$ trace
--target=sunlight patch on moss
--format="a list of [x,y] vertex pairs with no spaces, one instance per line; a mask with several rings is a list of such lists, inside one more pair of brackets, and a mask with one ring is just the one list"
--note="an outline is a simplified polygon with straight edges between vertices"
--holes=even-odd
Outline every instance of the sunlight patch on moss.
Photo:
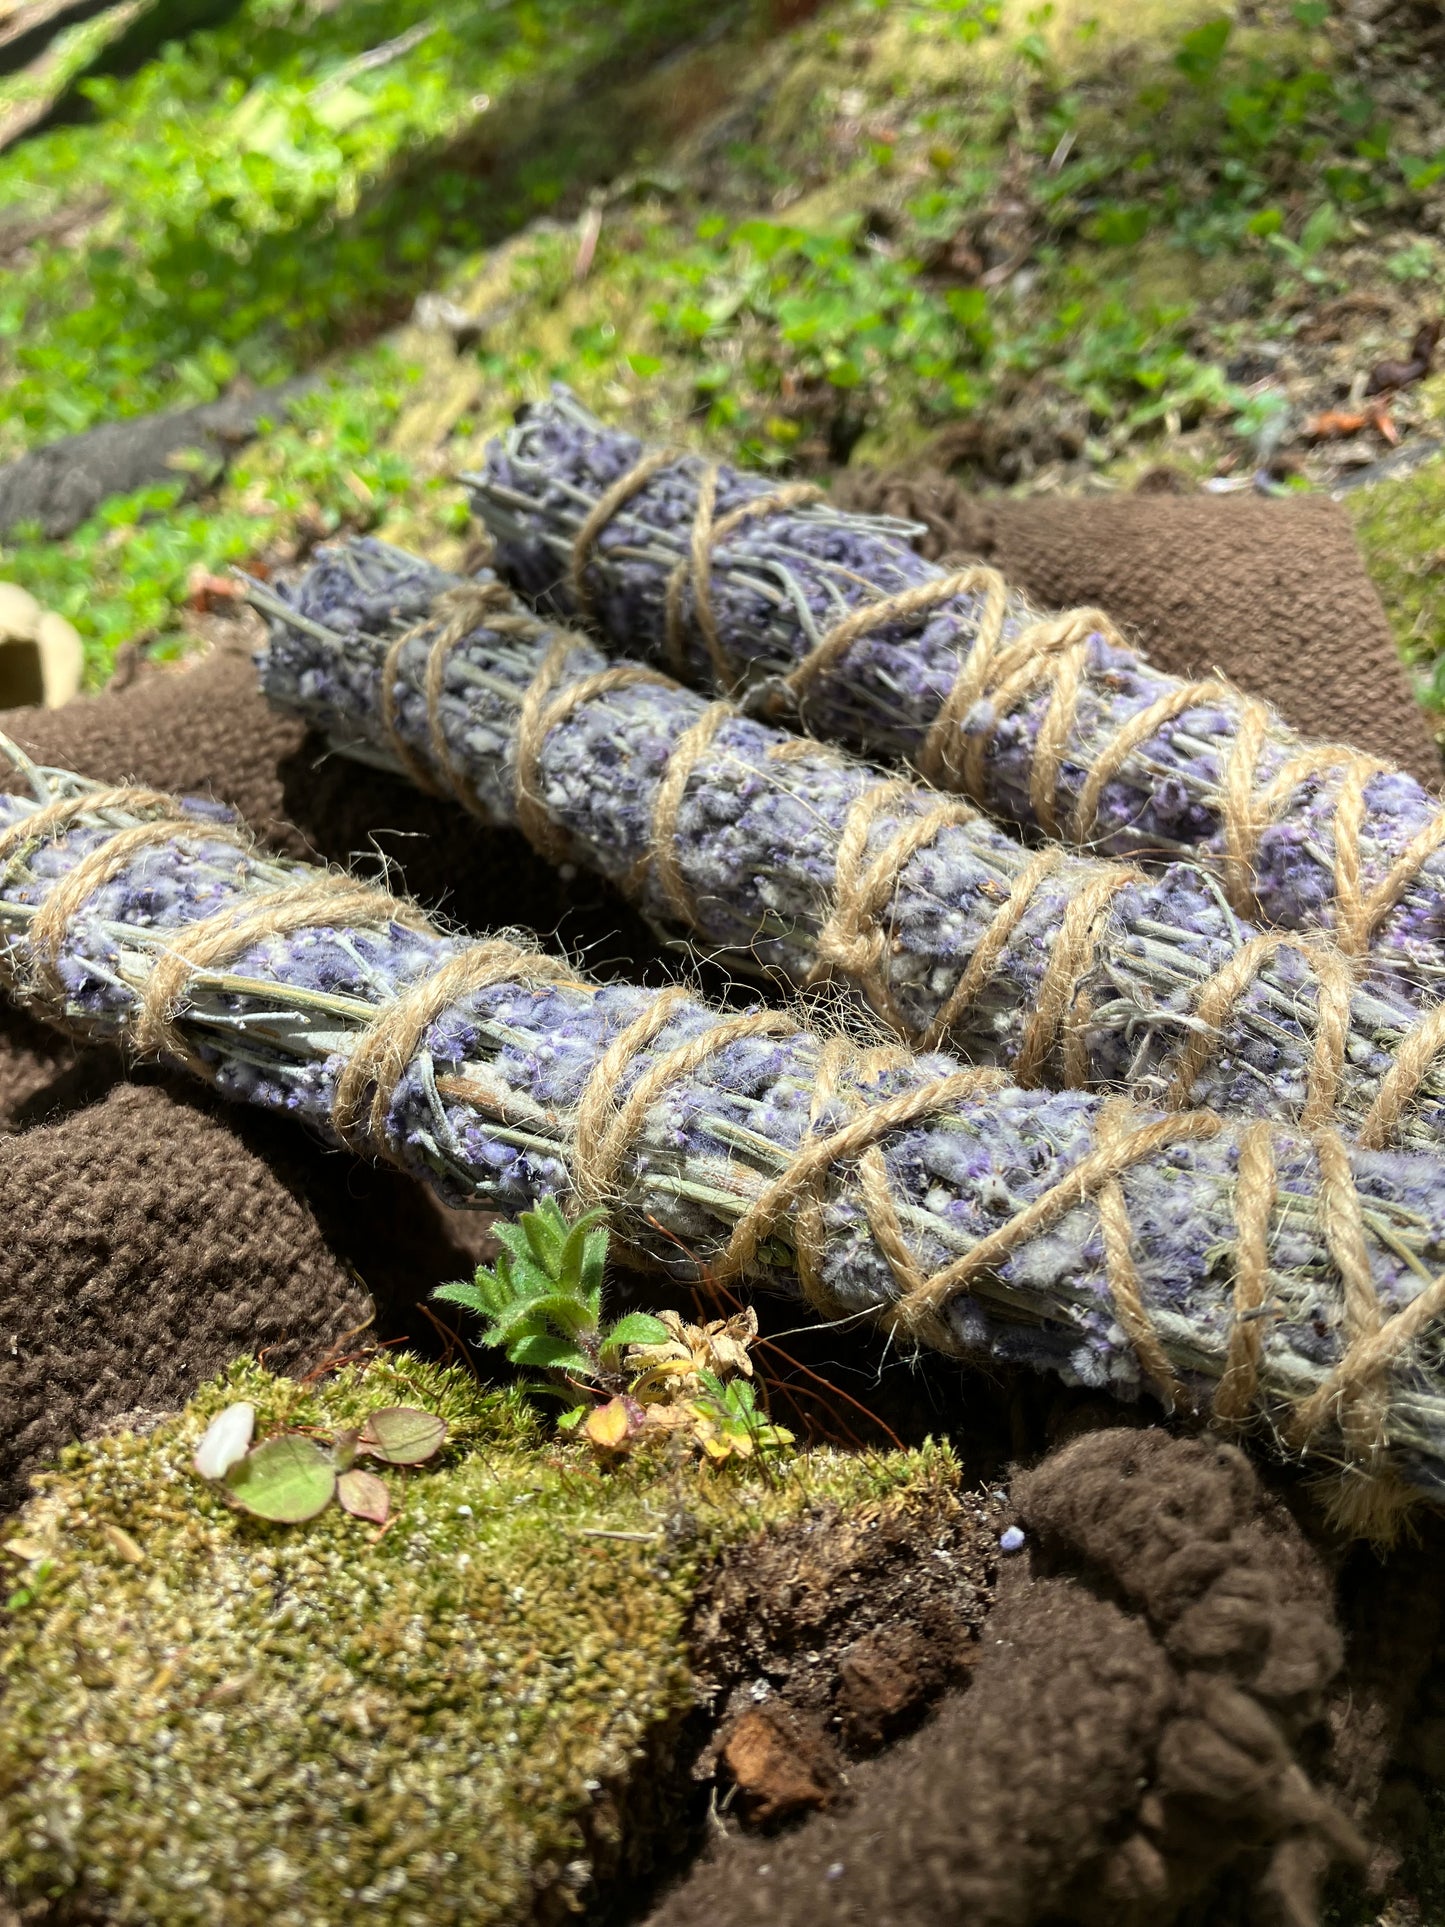
[[[1385,480],[1345,496],[1369,572],[1383,602],[1401,652],[1417,672],[1422,694],[1433,710],[1445,710],[1445,458],[1437,456],[1411,475]],[[1434,385],[1445,392],[1445,381]]]
[[1127,6],[1111,6],[1104,0],[978,0],[972,5],[926,0],[921,4],[890,6],[874,44],[872,65],[878,76],[915,89],[920,80],[942,84],[974,82],[998,66],[1017,60],[1019,42],[1035,36],[1064,80],[1088,79],[1129,49],[1171,51],[1181,37],[1206,19],[1236,15],[1234,0],[1131,0]]

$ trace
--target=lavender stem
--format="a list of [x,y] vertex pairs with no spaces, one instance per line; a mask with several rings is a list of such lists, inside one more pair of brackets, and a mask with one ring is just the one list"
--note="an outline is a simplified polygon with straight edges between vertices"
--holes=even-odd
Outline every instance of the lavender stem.
[[[1188,1101],[1225,1112],[1284,1119],[1336,1117],[1353,1132],[1364,1128],[1386,1078],[1429,1005],[1386,972],[1348,983],[1329,1106],[1312,1105],[1312,1075],[1330,1015],[1318,951],[1301,943],[1276,949],[1220,1012],[1201,1017],[1206,988],[1260,933],[1237,916],[1209,872],[1183,864],[1129,880],[1117,864],[1064,856],[1040,881],[989,971],[961,1008],[955,995],[1033,856],[1003,829],[918,785],[895,784],[871,822],[851,876],[839,872],[849,825],[885,780],[870,767],[741,714],[729,714],[693,763],[670,825],[671,874],[657,858],[660,803],[686,734],[710,712],[704,699],[659,675],[597,690],[544,730],[524,786],[555,848],[631,893],[659,929],[678,930],[737,970],[802,986],[826,970],[861,993],[892,1028],[916,1046],[945,1039],[973,1061],[1018,1069],[1023,1081],[1122,1089],[1151,1104]],[[488,823],[516,825],[524,701],[563,635],[508,601],[451,626],[461,580],[367,538],[325,549],[294,585],[249,590],[272,624],[260,671],[271,699],[314,722],[341,753],[451,787]],[[1107,896],[1081,946],[1051,1035],[1036,1016],[1079,894],[1101,884]],[[1433,1149],[1445,1135],[1445,1069],[1431,1057],[1397,1131],[1402,1142]],[[576,636],[562,646],[549,696],[561,702],[609,666],[593,646]],[[885,855],[921,821],[933,832],[891,870]],[[1197,1038],[1208,1044],[1188,1085],[1180,1086],[1181,1054]],[[868,898],[858,880],[881,862],[881,884]],[[427,701],[429,666],[441,649],[441,675]]]
[[[1445,1492],[1445,1386],[1435,1329],[1445,1253],[1445,1175],[1435,1158],[1345,1148],[1335,1136],[1129,1111],[1089,1093],[1026,1092],[952,1059],[824,1036],[777,1012],[719,1013],[686,993],[591,983],[504,940],[468,947],[381,891],[261,854],[210,804],[135,800],[53,769],[35,773],[33,796],[0,795],[0,976],[19,999],[86,1039],[146,1039],[230,1098],[290,1113],[332,1141],[351,1142],[428,1180],[448,1200],[517,1213],[547,1194],[604,1197],[618,1233],[679,1277],[728,1264],[759,1285],[809,1293],[834,1316],[870,1311],[906,1339],[1028,1365],[1128,1398],[1161,1372],[1179,1399],[1207,1399],[1238,1366],[1242,1333],[1259,1345],[1247,1389],[1260,1424],[1372,1476]],[[1236,1299],[1254,1238],[1268,1260],[1257,1304]],[[821,1138],[828,1148],[781,1203],[776,1182]],[[1268,1190],[1248,1232],[1242,1190],[1267,1166]],[[1113,1232],[1123,1211],[1128,1260],[1121,1271]],[[1099,1156],[1117,1130],[1126,1135],[1102,1177]],[[357,1105],[342,1097],[366,1064]],[[427,1010],[397,1044],[418,998]]]

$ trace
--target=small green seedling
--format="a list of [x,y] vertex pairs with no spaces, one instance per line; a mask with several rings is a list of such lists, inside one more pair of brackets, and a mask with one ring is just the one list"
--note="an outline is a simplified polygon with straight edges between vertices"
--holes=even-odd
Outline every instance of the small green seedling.
[[701,1372],[703,1394],[689,1402],[697,1421],[696,1434],[705,1453],[717,1463],[732,1458],[767,1458],[785,1451],[794,1444],[794,1435],[785,1428],[772,1424],[758,1405],[754,1385],[748,1378],[737,1377],[725,1383],[714,1372]]
[[482,1321],[479,1342],[502,1349],[512,1363],[553,1374],[556,1382],[543,1388],[558,1392],[581,1408],[572,1380],[618,1395],[626,1389],[630,1375],[622,1365],[629,1345],[665,1343],[669,1333],[657,1318],[636,1311],[604,1326],[602,1312],[608,1237],[596,1210],[570,1224],[554,1197],[547,1197],[515,1224],[499,1224],[496,1231],[503,1250],[494,1271],[479,1266],[474,1282],[443,1286],[434,1296],[476,1313]]
[[446,1423],[433,1414],[409,1407],[389,1407],[370,1413],[359,1430],[340,1433],[326,1445],[300,1433],[284,1432],[252,1448],[256,1408],[243,1401],[225,1408],[209,1425],[194,1454],[195,1469],[205,1478],[222,1485],[233,1505],[272,1523],[298,1524],[318,1516],[335,1498],[346,1512],[384,1526],[391,1511],[389,1489],[377,1475],[353,1466],[359,1453],[393,1465],[416,1465],[433,1456],[446,1439]]
[[793,1444],[792,1434],[769,1423],[752,1386],[748,1348],[758,1329],[752,1311],[704,1326],[690,1326],[671,1310],[661,1318],[635,1311],[609,1324],[602,1317],[608,1235],[596,1210],[570,1224],[555,1198],[547,1197],[516,1223],[496,1227],[503,1250],[495,1270],[478,1269],[474,1283],[444,1286],[434,1296],[479,1314],[481,1343],[502,1349],[513,1363],[547,1373],[532,1388],[561,1398],[568,1407],[558,1421],[559,1431],[577,1433],[603,1457],[623,1456],[641,1439],[681,1434],[715,1462],[767,1457]]

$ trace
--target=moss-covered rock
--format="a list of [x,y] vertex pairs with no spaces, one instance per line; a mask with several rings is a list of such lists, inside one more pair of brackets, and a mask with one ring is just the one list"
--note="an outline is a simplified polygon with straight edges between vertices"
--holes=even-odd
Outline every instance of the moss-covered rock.
[[[815,1452],[780,1467],[709,1470],[657,1455],[604,1469],[582,1445],[551,1446],[518,1396],[399,1356],[308,1388],[241,1364],[145,1437],[126,1434],[71,1449],[6,1534],[15,1583],[0,1654],[0,1866],[12,1902],[58,1901],[57,1916],[172,1923],[509,1922],[557,1917],[589,1890],[648,1862],[680,1807],[696,1692],[687,1649],[688,1616],[700,1581],[722,1549],[808,1513],[951,1502],[958,1470],[942,1450],[862,1460]],[[237,1512],[192,1470],[191,1454],[210,1416],[237,1397],[258,1407],[258,1434],[283,1425],[337,1430],[390,1403],[418,1404],[447,1418],[451,1441],[434,1466],[387,1473],[397,1514],[381,1533],[333,1507],[306,1526],[272,1527]]]
[[[1421,696],[1435,709],[1445,709],[1445,458],[1438,454],[1410,472],[1387,477],[1346,497],[1370,574],[1381,597],[1403,655],[1419,672]],[[1430,384],[1445,405],[1445,376]],[[1433,420],[1423,432],[1432,439],[1441,432]]]

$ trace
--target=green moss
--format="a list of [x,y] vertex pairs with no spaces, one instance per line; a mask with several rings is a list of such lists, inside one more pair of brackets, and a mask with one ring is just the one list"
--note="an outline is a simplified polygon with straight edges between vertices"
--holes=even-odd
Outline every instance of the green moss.
[[[777,470],[909,457],[975,410],[1035,453],[1056,444],[1118,477],[1159,460],[1161,437],[1196,428],[1200,467],[1242,456],[1257,424],[1227,369],[1242,346],[1289,334],[1297,312],[1359,278],[1345,249],[1373,234],[1385,273],[1439,181],[1428,82],[1354,66],[1315,0],[1269,0],[1237,20],[1227,0],[1152,0],[1113,11],[1088,0],[838,0],[771,40],[772,5],[723,8],[718,40],[618,79],[597,0],[569,0],[557,17],[588,25],[581,39],[539,34],[536,0],[475,11],[445,0],[432,38],[331,92],[345,61],[423,19],[418,0],[374,0],[317,22],[293,0],[248,0],[233,24],[98,94],[95,124],[46,136],[0,168],[0,227],[9,195],[45,218],[91,173],[113,195],[95,230],[47,241],[0,295],[0,365],[19,372],[0,408],[0,449],[111,413],[212,392],[238,367],[264,378],[335,347],[343,377],[326,419],[260,441],[201,504],[178,502],[179,485],[108,506],[69,542],[16,541],[0,567],[71,618],[90,642],[92,680],[102,680],[120,637],[172,627],[191,570],[294,549],[335,526],[376,526],[451,563],[460,560],[466,509],[448,481],[521,399],[561,378],[604,415],[651,435]],[[396,336],[405,382],[347,349],[421,287],[442,289],[480,323],[476,351],[410,326]],[[629,0],[613,22],[655,53],[688,12],[675,0]],[[599,232],[584,251],[573,219],[517,225],[537,209],[574,211],[585,183],[607,178]],[[449,117],[484,82],[493,106],[465,139]],[[109,277],[87,306],[71,284],[98,259]],[[586,91],[586,116],[552,107],[570,87]],[[232,205],[239,130],[248,186]],[[155,118],[140,166],[126,143]],[[346,125],[322,131],[337,102]]]
[[388,350],[376,350],[355,359],[346,377],[296,401],[290,418],[240,451],[222,485],[205,502],[190,501],[184,475],[111,498],[67,539],[57,541],[23,528],[0,544],[0,577],[17,582],[74,623],[86,646],[87,681],[93,686],[105,681],[120,643],[132,636],[173,635],[165,654],[180,646],[177,613],[187,601],[195,571],[216,573],[269,556],[304,532],[314,536],[371,527],[389,517],[405,539],[420,508],[433,535],[448,525],[460,495],[437,478],[426,478],[386,445],[386,436],[411,385],[410,371]]
[[[518,1922],[555,1915],[594,1878],[646,1857],[648,1831],[667,1823],[668,1753],[695,1698],[684,1647],[688,1609],[701,1573],[721,1547],[827,1501],[856,1507],[951,1486],[957,1473],[941,1450],[866,1461],[814,1453],[769,1476],[654,1459],[603,1471],[582,1446],[549,1446],[523,1402],[400,1356],[309,1389],[241,1364],[153,1433],[73,1447],[7,1536],[26,1564],[0,1650],[0,1861],[15,1900],[81,1894],[120,1922]],[[382,1535],[334,1507],[306,1527],[276,1528],[238,1514],[194,1474],[189,1458],[209,1416],[238,1396],[257,1404],[260,1430],[282,1424],[338,1428],[387,1403],[418,1403],[448,1418],[452,1439],[436,1467],[387,1474],[400,1515]]]
[[1395,480],[1388,479],[1346,497],[1368,569],[1383,602],[1402,653],[1420,671],[1425,699],[1434,707],[1445,707],[1445,461],[1437,457],[1415,472]]

